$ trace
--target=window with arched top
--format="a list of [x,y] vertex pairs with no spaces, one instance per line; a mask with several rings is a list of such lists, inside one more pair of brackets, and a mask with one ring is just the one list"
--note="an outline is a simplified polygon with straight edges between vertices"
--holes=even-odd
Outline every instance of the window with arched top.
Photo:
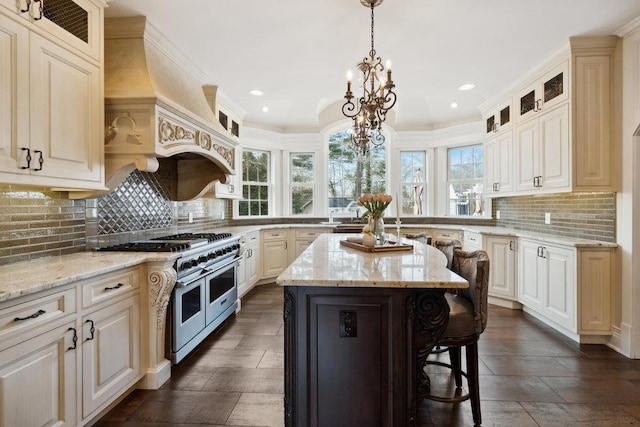
[[387,192],[386,174],[387,170],[387,148],[386,143],[376,146],[372,145],[366,155],[358,156],[353,149],[351,143],[351,130],[341,130],[329,136],[328,163],[328,206],[330,214],[351,216],[358,212],[357,202],[361,195],[369,193],[374,194]]

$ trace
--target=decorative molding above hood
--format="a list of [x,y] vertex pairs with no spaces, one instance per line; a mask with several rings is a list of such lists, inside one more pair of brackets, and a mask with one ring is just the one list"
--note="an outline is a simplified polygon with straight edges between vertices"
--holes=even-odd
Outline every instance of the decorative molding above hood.
[[[188,60],[169,48],[171,44],[144,17],[105,19],[105,174],[107,188],[116,188],[135,168],[154,173],[160,163],[177,168],[175,190],[171,196],[173,200],[183,201],[214,194],[216,183],[228,183],[235,170],[237,140],[224,129],[215,116],[215,105],[209,103],[202,85],[203,77],[196,74]],[[207,93],[215,93],[216,87],[208,86]],[[159,160],[171,157],[171,162]]]

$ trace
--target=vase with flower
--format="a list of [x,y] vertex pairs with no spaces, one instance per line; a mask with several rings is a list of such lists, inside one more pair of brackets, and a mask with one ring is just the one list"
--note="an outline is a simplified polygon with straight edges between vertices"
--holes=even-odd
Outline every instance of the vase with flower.
[[359,205],[363,206],[367,211],[363,215],[363,219],[367,218],[367,226],[376,238],[377,244],[384,245],[386,241],[384,230],[384,221],[383,217],[385,209],[388,207],[392,200],[392,196],[387,194],[379,193],[381,194],[365,194],[360,197],[359,201]]

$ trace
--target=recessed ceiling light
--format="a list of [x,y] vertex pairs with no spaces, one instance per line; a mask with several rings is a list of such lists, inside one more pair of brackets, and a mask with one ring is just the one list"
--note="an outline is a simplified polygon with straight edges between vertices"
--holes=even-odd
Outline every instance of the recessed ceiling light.
[[458,108],[459,104],[458,103],[454,101],[454,103],[453,101],[450,105],[452,109]]
[[471,83],[466,83],[468,84],[464,84],[460,86],[459,86],[458,90],[461,91],[467,91],[472,89],[475,88],[475,84]]
[[267,106],[263,106],[261,110],[265,113],[269,111],[269,108]]
[[262,96],[264,94],[261,90],[255,89],[254,89],[250,91],[250,94],[256,96]]

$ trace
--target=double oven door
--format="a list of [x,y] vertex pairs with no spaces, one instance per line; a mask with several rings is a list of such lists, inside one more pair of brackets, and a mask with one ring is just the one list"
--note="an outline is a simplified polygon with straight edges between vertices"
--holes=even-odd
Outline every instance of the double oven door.
[[237,308],[237,259],[232,259],[222,265],[215,266],[213,270],[205,270],[195,278],[185,283],[177,284],[174,290],[172,298],[172,315],[170,320],[171,338],[171,358],[173,363],[177,363],[218,326]]

